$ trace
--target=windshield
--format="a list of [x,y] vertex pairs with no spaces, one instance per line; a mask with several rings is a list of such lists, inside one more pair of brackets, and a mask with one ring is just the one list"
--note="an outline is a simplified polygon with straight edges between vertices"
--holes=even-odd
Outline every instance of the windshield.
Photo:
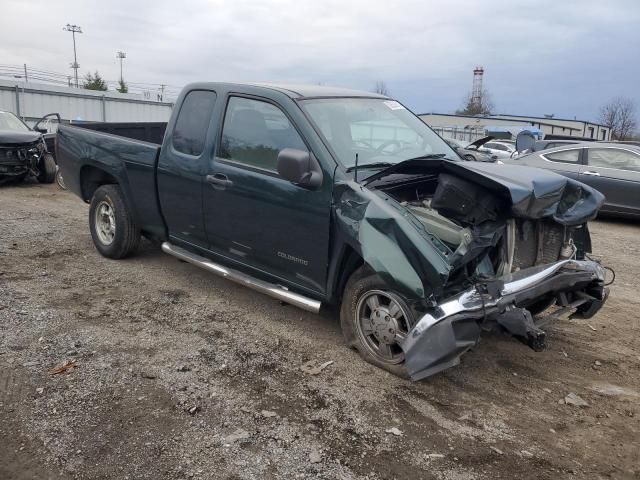
[[436,156],[453,160],[459,159],[450,146],[417,117],[397,102],[385,99],[359,98],[327,98],[305,100],[300,103],[337,156],[339,162],[347,168],[353,168],[358,154],[358,167],[381,168],[410,159],[423,156]]
[[25,131],[29,131],[29,128],[17,117],[13,114],[8,112],[0,112],[0,130]]

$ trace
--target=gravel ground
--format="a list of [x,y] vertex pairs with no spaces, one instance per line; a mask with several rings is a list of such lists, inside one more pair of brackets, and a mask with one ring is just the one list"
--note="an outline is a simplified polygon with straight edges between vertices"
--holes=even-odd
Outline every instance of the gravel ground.
[[[485,335],[478,348],[464,356],[461,365],[425,381],[412,384],[365,363],[343,343],[335,312],[309,314],[228,282],[161,253],[158,247],[145,242],[137,256],[120,262],[105,259],[93,248],[87,224],[88,207],[75,197],[53,185],[28,184],[0,187],[0,479],[62,478],[169,479],[191,478],[252,479],[278,478],[383,479],[640,478],[640,295],[640,225],[610,220],[592,223],[595,252],[618,273],[608,304],[590,321],[560,320],[548,328],[548,349],[538,354],[503,334]],[[303,371],[300,367],[307,362],[334,362],[315,376]],[[76,368],[51,376],[49,370],[74,360]],[[580,407],[563,401],[573,393],[589,405]]]

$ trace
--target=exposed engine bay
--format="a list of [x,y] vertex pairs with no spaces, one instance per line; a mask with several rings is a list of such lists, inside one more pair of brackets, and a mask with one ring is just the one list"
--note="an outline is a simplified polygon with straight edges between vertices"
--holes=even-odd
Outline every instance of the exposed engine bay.
[[[477,185],[449,174],[444,173],[437,176],[426,178],[411,183],[382,189],[405,206],[416,216],[429,232],[437,237],[451,249],[446,253],[455,271],[462,268],[468,277],[475,274],[492,275],[502,275],[532,266],[545,264],[565,259],[576,258],[578,250],[573,238],[575,230],[585,228],[584,226],[568,227],[546,219],[532,219],[506,218],[509,213],[503,206],[506,202],[494,193]],[[470,265],[475,270],[469,271]]]
[[[502,283],[495,285],[496,279],[532,267],[549,265],[564,260],[583,260],[585,255],[584,246],[580,251],[573,239],[577,230],[580,234],[586,233],[586,225],[566,226],[546,218],[531,219],[510,217],[510,210],[506,208],[507,200],[480,185],[447,173],[441,173],[402,184],[381,189],[405,206],[422,224],[428,233],[438,238],[447,249],[442,251],[450,261],[451,268],[447,292],[448,296],[474,286],[482,285],[486,294],[491,287],[496,291],[502,287]],[[558,291],[557,295],[551,294],[515,305],[511,309],[498,317],[497,323],[513,334],[520,337],[534,349],[539,350],[544,348],[545,333],[536,326],[532,317],[556,303],[562,307],[571,304],[580,305],[579,296],[571,292]],[[588,302],[587,296],[582,296],[583,304]]]

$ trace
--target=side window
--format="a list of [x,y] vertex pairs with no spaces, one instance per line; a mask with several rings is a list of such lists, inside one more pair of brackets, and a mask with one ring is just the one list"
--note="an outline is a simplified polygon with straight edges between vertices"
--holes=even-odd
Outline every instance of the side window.
[[544,154],[544,158],[551,161],[555,162],[570,163],[578,163],[580,156],[580,149],[575,149],[571,150],[565,150],[557,152],[548,153]]
[[206,135],[216,98],[216,92],[201,90],[189,92],[182,103],[174,129],[172,136],[173,147],[179,152],[190,155],[199,156],[204,149]]
[[612,168],[625,170],[640,171],[640,156],[629,151],[620,149],[587,149],[588,155],[588,162],[589,166]]
[[278,107],[263,101],[232,96],[229,100],[223,126],[221,145],[217,157],[234,162],[272,172],[277,172],[277,157],[280,151],[285,148],[292,148],[307,151],[306,146],[286,116]]

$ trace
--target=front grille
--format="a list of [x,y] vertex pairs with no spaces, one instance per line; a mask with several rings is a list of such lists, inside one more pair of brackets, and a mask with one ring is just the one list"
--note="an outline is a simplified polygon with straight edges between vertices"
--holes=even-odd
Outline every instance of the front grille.
[[0,147],[0,163],[21,165],[29,163],[38,158],[39,154],[39,142],[35,142],[30,144],[13,147]]

